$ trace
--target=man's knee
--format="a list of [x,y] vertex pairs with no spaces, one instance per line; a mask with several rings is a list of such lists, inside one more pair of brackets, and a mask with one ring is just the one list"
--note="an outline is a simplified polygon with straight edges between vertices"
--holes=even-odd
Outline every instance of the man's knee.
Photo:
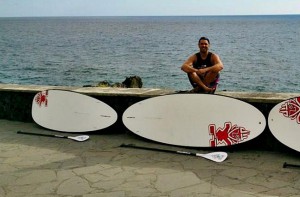
[[192,77],[197,77],[198,76],[196,72],[192,72],[187,74],[189,75],[187,76]]
[[200,76],[195,72],[191,72],[193,73],[188,73],[188,76],[190,80],[195,81],[201,80]]
[[212,72],[208,72],[205,76],[204,80],[206,84],[212,83],[213,82],[218,78],[219,74],[219,72],[210,71]]

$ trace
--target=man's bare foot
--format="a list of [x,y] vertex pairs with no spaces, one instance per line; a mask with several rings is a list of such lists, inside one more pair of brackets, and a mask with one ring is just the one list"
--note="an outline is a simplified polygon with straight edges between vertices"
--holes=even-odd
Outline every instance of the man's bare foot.
[[202,93],[213,94],[215,92],[216,88],[205,88],[207,89],[203,91],[203,89],[199,87],[197,87],[189,91],[191,93]]

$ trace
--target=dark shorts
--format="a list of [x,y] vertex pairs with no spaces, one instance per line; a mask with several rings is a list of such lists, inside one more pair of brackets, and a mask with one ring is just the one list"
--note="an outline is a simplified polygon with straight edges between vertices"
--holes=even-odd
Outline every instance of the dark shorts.
[[[215,80],[209,84],[209,88],[215,88],[216,89],[219,82],[220,76],[220,74],[218,74]],[[189,76],[188,77],[190,82],[193,87],[196,88],[198,85],[191,80]],[[203,80],[203,77],[202,76],[198,76],[202,79],[200,80]]]

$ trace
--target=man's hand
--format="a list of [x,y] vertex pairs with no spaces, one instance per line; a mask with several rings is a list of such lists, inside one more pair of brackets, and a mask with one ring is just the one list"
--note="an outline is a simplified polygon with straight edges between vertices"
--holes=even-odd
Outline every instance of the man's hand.
[[202,76],[207,72],[206,69],[198,69],[196,72],[196,74]]

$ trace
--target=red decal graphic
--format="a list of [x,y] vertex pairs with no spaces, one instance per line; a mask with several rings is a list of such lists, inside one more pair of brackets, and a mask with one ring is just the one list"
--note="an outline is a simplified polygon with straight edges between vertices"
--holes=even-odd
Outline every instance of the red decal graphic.
[[232,125],[232,123],[230,122],[225,122],[224,127],[225,128],[220,128],[216,129],[216,125],[214,124],[210,124],[209,127],[209,133],[212,137],[210,140],[210,145],[211,147],[215,147],[219,145],[219,144],[223,144],[226,146],[237,144],[246,139],[247,139],[250,134],[250,131],[246,130],[244,127],[240,127],[236,125]]
[[292,120],[296,120],[297,123],[300,124],[300,97],[298,97],[289,100],[283,104],[282,103],[280,110],[279,108],[279,112],[283,114],[286,117],[291,119]]
[[35,100],[35,102],[41,107],[42,105],[43,103],[46,108],[48,103],[47,96],[48,98],[48,92],[47,90],[45,91],[39,92],[36,97]]

